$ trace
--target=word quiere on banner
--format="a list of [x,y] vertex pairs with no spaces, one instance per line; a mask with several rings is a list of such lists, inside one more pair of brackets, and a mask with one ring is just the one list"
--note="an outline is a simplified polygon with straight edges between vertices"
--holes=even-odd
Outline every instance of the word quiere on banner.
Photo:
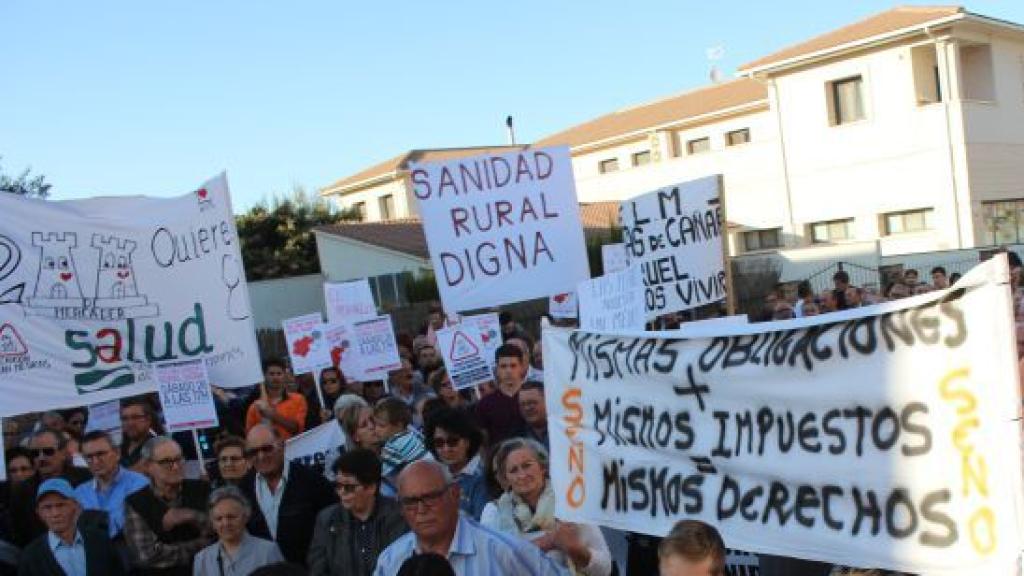
[[192,260],[198,260],[206,255],[218,253],[224,248],[230,247],[233,242],[230,225],[225,219],[218,223],[207,226],[193,227],[186,231],[173,231],[165,227],[158,228],[154,233],[151,239],[151,252],[157,265],[163,268],[173,267],[176,263],[182,263]]

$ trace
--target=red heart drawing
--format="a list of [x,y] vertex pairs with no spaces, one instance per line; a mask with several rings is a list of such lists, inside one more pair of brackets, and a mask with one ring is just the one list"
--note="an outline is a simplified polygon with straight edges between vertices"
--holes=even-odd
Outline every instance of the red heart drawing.
[[206,199],[206,198],[208,194],[207,190],[204,188],[202,188],[197,191],[197,193],[200,199]]
[[485,342],[485,344],[490,340],[490,336],[489,335],[485,333],[481,333],[481,338],[484,344]]
[[554,301],[560,304],[565,302],[568,298],[570,296],[566,293],[567,294],[560,294],[556,295],[553,297]]
[[343,348],[336,346],[331,348],[331,354],[332,362],[335,367],[339,366],[341,362],[343,352]]
[[65,282],[70,280],[73,276],[73,274],[68,272],[62,272],[64,273],[60,273],[60,279]]
[[309,352],[314,339],[310,336],[305,336],[294,342],[293,349],[293,353],[301,357],[305,357]]

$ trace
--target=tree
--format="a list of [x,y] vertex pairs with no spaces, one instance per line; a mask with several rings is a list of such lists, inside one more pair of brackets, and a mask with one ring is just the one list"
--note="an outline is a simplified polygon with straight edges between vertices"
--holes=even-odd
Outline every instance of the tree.
[[338,211],[330,202],[309,193],[298,185],[289,196],[274,196],[269,203],[264,201],[254,206],[247,212],[235,218],[241,243],[241,250],[248,280],[260,280],[316,273],[320,271],[315,239],[312,230],[317,226],[334,224],[343,221],[360,219],[356,210]]
[[4,173],[0,165],[0,192],[19,194],[28,197],[46,198],[52,185],[46,182],[43,175],[30,176],[30,169],[26,168],[16,179]]

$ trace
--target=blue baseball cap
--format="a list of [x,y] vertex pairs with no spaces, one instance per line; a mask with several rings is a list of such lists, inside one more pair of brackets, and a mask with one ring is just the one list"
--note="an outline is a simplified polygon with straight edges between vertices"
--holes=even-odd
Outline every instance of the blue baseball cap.
[[40,485],[37,494],[37,499],[41,499],[45,494],[52,493],[57,493],[69,499],[75,499],[74,491],[69,482],[62,478],[53,478],[45,481]]

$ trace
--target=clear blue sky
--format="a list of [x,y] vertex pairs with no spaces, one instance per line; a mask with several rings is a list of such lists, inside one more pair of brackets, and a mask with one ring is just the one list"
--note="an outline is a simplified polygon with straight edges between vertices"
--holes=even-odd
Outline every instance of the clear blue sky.
[[[515,116],[518,140],[524,143],[608,112],[707,83],[706,48],[721,45],[726,49],[719,66],[729,75],[744,62],[895,5],[879,1],[656,1],[637,3],[599,1],[437,2],[82,1],[1,0],[0,5],[0,153],[6,173],[30,167],[54,184],[54,199],[101,195],[177,195],[222,170],[227,170],[237,212],[266,197],[302,185],[311,191],[411,148],[504,144],[504,117]],[[967,9],[986,15],[1024,23],[1024,1],[972,1]]]

